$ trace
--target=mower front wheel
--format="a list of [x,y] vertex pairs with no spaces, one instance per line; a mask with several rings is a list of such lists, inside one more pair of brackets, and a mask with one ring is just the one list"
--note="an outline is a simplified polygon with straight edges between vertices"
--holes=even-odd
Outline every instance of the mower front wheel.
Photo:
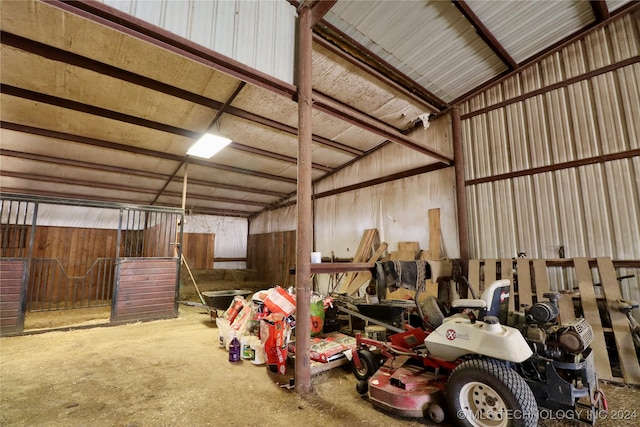
[[368,350],[357,350],[357,354],[360,361],[360,367],[356,366],[355,360],[352,360],[352,366],[353,372],[355,376],[358,380],[362,380],[366,381],[376,372],[379,367],[376,358],[372,352]]
[[470,427],[537,427],[538,419],[538,409],[535,397],[525,380],[512,369],[501,362],[489,359],[473,359],[462,363],[452,372],[447,382],[445,393],[446,402],[451,414],[458,424]]
[[368,381],[364,380],[359,380],[356,385],[356,389],[359,394],[363,395],[367,394],[369,390],[369,386]]

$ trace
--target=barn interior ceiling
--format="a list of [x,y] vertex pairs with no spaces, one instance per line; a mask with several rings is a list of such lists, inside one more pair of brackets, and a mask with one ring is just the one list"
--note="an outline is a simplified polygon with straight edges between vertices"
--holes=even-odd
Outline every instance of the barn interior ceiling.
[[[185,174],[187,178],[186,210],[195,213],[248,217],[289,200],[296,193],[297,114],[296,87],[95,1],[3,1],[1,17],[1,57],[0,188],[2,192],[147,205],[182,206]],[[448,2],[306,1],[315,13],[313,64],[313,180],[318,181],[388,143],[399,143],[425,157],[425,165],[452,166],[453,158],[407,136],[411,129],[449,110],[490,85],[636,4],[624,1],[580,1],[492,2],[468,0]],[[190,146],[208,130],[232,139],[230,146],[208,160],[185,155]]]

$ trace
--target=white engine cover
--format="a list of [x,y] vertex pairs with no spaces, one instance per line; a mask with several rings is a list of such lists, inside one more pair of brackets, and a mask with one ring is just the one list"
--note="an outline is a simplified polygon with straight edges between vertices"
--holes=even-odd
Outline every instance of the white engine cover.
[[489,324],[479,321],[472,323],[466,315],[461,314],[445,318],[442,324],[427,336],[424,343],[430,355],[437,358],[448,361],[453,361],[466,354],[478,354],[493,358],[517,363],[521,363],[533,355],[532,351],[521,333],[516,329],[498,324]]

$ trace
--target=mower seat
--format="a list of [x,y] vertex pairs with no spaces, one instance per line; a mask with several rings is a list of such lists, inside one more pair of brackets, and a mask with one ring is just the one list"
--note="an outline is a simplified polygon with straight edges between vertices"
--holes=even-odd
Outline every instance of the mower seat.
[[508,304],[510,293],[510,280],[505,279],[495,281],[488,286],[482,294],[480,299],[459,299],[451,301],[451,306],[452,312],[461,312],[466,309],[471,310],[478,311],[477,319],[481,321],[487,316],[494,316],[499,318],[501,324],[506,324],[508,313]]

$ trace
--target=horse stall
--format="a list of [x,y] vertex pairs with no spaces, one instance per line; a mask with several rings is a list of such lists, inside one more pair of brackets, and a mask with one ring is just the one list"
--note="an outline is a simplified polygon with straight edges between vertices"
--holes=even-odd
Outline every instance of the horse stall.
[[152,206],[128,205],[1,194],[0,261],[0,335],[15,335],[30,331],[120,323],[174,317],[178,316],[177,297],[179,283],[183,214],[182,209]]

